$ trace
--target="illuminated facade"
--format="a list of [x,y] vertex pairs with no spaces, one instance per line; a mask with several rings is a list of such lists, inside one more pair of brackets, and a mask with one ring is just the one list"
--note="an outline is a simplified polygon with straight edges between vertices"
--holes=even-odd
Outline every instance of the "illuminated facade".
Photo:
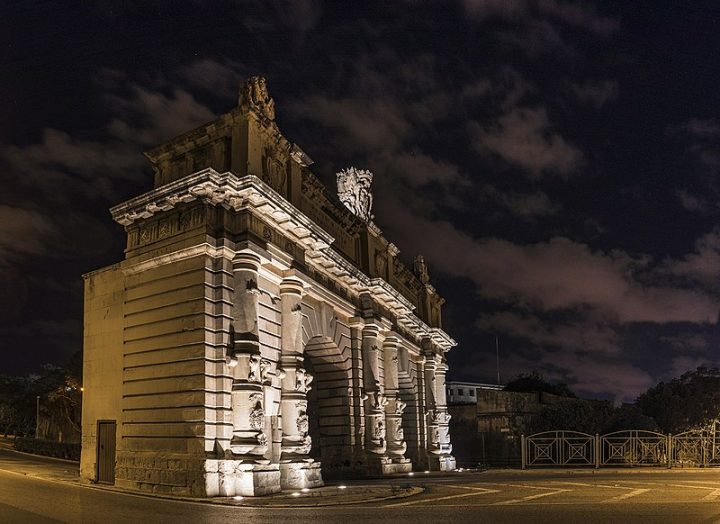
[[320,486],[324,477],[403,473],[415,469],[454,470],[448,426],[445,379],[446,353],[455,343],[441,328],[441,299],[431,285],[422,256],[409,269],[397,258],[398,250],[372,222],[371,172],[349,168],[338,173],[338,195],[331,194],[309,169],[311,159],[281,134],[275,122],[274,104],[261,77],[246,82],[234,110],[147,153],[155,171],[155,189],[111,209],[114,219],[127,229],[127,248],[123,262],[85,275],[85,388],[81,474],[84,481],[105,481],[133,489],[203,496],[263,495],[284,489]]

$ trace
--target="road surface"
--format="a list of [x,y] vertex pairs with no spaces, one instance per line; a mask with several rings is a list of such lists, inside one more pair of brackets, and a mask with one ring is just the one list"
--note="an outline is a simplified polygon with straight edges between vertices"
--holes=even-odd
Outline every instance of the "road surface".
[[[367,502],[361,504],[321,507],[287,508],[230,506],[154,498],[80,485],[74,478],[78,467],[68,462],[33,457],[0,448],[0,522],[25,524],[53,522],[84,523],[213,523],[337,523],[348,524],[373,522],[410,523],[582,523],[695,523],[720,524],[720,470],[532,471],[528,472],[512,471],[457,474],[449,477],[439,478],[417,474],[406,479],[388,481],[398,484],[424,485],[425,493],[408,498]],[[363,488],[349,482],[348,490]]]

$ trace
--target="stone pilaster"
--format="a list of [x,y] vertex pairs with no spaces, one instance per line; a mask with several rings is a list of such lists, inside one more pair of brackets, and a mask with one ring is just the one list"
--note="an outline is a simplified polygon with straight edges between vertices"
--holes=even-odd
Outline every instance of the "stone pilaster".
[[281,455],[280,459],[281,485],[283,489],[299,489],[307,487],[318,487],[323,485],[320,467],[320,463],[314,461],[309,455],[312,442],[308,433],[309,427],[307,393],[313,378],[303,366],[302,319],[301,302],[303,290],[302,281],[289,276],[280,283],[281,311],[282,318],[281,327],[281,344],[280,375],[282,382],[281,404],[282,432]]
[[427,417],[428,445],[428,460],[430,469],[444,471],[454,470],[456,466],[455,458],[451,455],[452,449],[449,432],[449,424],[450,416],[447,409],[446,396],[445,377],[448,367],[442,354],[435,351],[428,340],[424,345],[424,351],[426,359],[425,366],[425,382]]
[[405,441],[402,419],[403,411],[407,406],[405,402],[401,400],[399,394],[398,361],[398,350],[399,338],[393,335],[386,337],[383,345],[384,357],[384,375],[385,395],[387,402],[385,409],[387,452],[388,457],[393,462],[384,467],[386,472],[401,473],[411,471],[412,467],[410,459],[406,458],[407,445]]
[[366,320],[362,333],[362,344],[365,411],[365,448],[368,458],[368,467],[370,472],[378,474],[383,472],[383,467],[391,462],[386,453],[387,449],[385,411],[388,401],[384,394],[384,384],[380,382],[379,363],[379,352],[381,351],[382,343],[380,332],[381,326],[376,322]]

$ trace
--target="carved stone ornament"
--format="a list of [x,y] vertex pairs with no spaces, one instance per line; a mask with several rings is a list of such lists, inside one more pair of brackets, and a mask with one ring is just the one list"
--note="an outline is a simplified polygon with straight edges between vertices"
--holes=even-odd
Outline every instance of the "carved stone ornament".
[[429,284],[430,279],[427,266],[423,256],[419,255],[415,258],[413,266],[414,273],[423,284]]
[[253,295],[258,296],[262,293],[261,292],[258,287],[256,280],[251,278],[246,281],[246,293]]
[[402,415],[404,411],[407,406],[407,403],[399,399],[396,399],[395,403],[396,413],[398,415]]
[[380,277],[385,278],[387,265],[387,257],[384,252],[377,250],[375,252],[375,265],[377,273]]
[[337,181],[338,196],[341,201],[350,211],[363,220],[367,222],[373,220],[372,209],[373,199],[370,188],[373,178],[373,174],[367,170],[361,170],[351,167],[336,173]]
[[253,76],[246,81],[240,93],[239,104],[244,110],[254,110],[270,120],[275,120],[275,110],[274,101],[269,95],[265,78],[260,76]]
[[376,417],[376,423],[374,429],[374,435],[373,435],[375,439],[380,440],[384,439],[386,435],[384,421],[380,417]]
[[286,176],[286,172],[282,162],[278,160],[275,153],[268,148],[264,149],[262,166],[263,172],[263,180],[269,184],[275,191],[281,191],[285,184]]
[[263,433],[259,433],[257,436],[257,441],[260,446],[264,447],[268,444],[268,440],[267,436]]
[[389,399],[381,393],[376,391],[377,392],[369,392],[369,398],[371,403],[374,409],[381,410],[389,403]]
[[309,422],[308,415],[303,412],[298,416],[297,421],[297,428],[298,432],[304,435],[308,434],[309,426]]
[[251,429],[259,431],[263,431],[265,424],[265,416],[264,411],[262,407],[262,394],[253,394],[250,398],[254,403],[250,413],[249,420],[250,425]]
[[252,355],[249,359],[249,364],[248,381],[253,382],[260,382],[261,375],[260,370],[260,365],[261,361],[260,357],[256,355]]
[[261,359],[260,364],[260,373],[261,383],[265,384],[270,382],[271,380],[269,375],[271,367],[271,361],[267,359]]
[[295,388],[297,391],[306,392],[311,389],[309,385],[313,380],[313,376],[308,373],[304,368],[298,368],[296,371],[296,383]]
[[452,416],[445,412],[437,412],[433,415],[432,419],[434,423],[439,424],[446,424],[450,421],[451,417]]
[[439,443],[440,439],[440,433],[439,428],[435,427],[436,428],[432,428],[431,437],[431,442],[436,445]]

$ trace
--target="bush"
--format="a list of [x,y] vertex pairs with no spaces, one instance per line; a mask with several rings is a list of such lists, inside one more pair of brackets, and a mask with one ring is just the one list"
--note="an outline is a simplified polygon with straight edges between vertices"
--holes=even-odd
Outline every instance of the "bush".
[[80,454],[81,446],[77,443],[63,443],[39,439],[20,437],[16,437],[14,441],[14,448],[18,451],[39,455],[47,456],[78,461],[80,460]]

